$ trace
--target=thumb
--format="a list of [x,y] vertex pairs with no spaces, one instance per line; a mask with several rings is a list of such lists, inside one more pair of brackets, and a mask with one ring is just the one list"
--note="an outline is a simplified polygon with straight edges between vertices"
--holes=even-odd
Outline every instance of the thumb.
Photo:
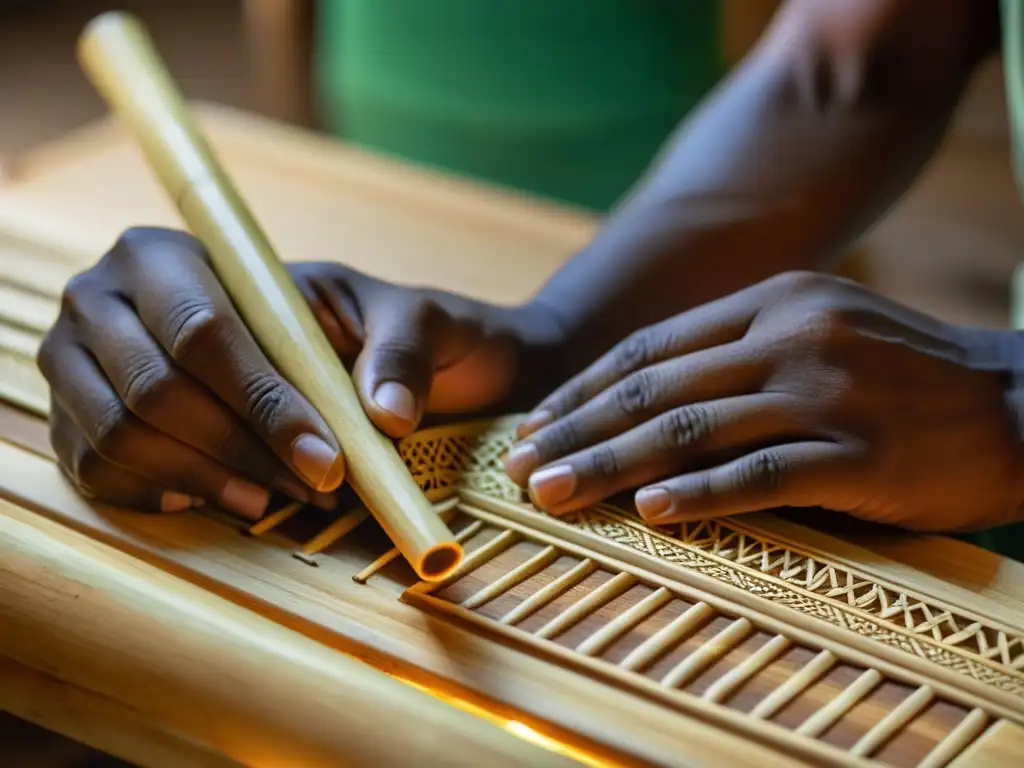
[[473,323],[456,319],[436,303],[425,297],[411,297],[407,291],[397,291],[366,308],[366,340],[355,366],[356,385],[368,415],[379,428],[391,437],[402,437],[414,431],[425,412],[435,373],[438,369],[458,361],[472,349],[478,333]]

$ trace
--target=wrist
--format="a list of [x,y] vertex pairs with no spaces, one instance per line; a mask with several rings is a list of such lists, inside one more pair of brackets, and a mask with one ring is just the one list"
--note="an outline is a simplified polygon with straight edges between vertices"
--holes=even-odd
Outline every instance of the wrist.
[[511,338],[516,350],[515,377],[508,397],[502,408],[508,411],[518,411],[530,409],[564,380],[567,374],[566,351],[571,341],[559,315],[543,302],[532,300],[522,305],[505,308],[497,308],[494,325],[497,333]]
[[1024,522],[1024,333],[1011,330],[957,327],[958,342],[965,351],[967,368],[981,372],[1000,374],[1003,380],[1002,397],[1008,426],[1015,445],[1015,462],[1016,496],[1019,504],[1016,519]]

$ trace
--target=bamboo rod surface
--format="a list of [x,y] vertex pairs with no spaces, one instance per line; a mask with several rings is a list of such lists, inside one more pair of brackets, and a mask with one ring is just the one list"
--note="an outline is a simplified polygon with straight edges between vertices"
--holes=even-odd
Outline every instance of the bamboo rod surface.
[[354,385],[288,273],[189,116],[181,96],[142,25],[129,14],[106,13],[91,21],[81,36],[78,50],[80,62],[94,86],[135,136],[156,175],[194,235],[204,243],[213,266],[247,326],[276,367],[316,407],[346,450],[347,478],[400,551],[424,580],[440,580],[452,572],[462,561],[462,549],[407,472],[391,441],[373,426],[363,409]]
[[248,766],[422,765],[427,766],[573,766],[576,761],[537,747],[481,719],[458,710],[274,622],[34,514],[0,501],[0,654],[32,668],[45,670],[74,686],[90,690]]

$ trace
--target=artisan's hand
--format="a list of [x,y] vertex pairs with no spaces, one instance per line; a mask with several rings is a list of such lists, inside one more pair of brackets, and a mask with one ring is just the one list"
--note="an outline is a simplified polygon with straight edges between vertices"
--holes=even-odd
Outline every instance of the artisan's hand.
[[1017,520],[1024,495],[1024,464],[1018,396],[992,361],[997,356],[992,334],[946,325],[890,302],[846,281],[813,274],[785,274],[638,332],[544,401],[519,431],[523,441],[506,459],[510,476],[529,487],[535,503],[557,515],[635,488],[638,510],[649,523],[661,524],[782,507],[822,507],[917,530],[953,531],[983,528]]
[[[51,438],[64,470],[85,494],[113,504],[143,510],[175,511],[208,501],[253,520],[265,513],[271,489],[328,507],[345,471],[341,447],[314,408],[274,369],[248,331],[207,262],[203,249],[188,235],[158,228],[129,230],[97,265],[68,283],[59,319],[42,344],[38,362],[52,389]],[[413,430],[426,409],[468,411],[496,404],[511,388],[517,351],[511,328],[499,328],[490,317],[516,314],[453,297],[391,286],[332,265],[302,265],[292,273],[342,357],[358,357],[356,383],[369,414],[382,430],[397,438]]]

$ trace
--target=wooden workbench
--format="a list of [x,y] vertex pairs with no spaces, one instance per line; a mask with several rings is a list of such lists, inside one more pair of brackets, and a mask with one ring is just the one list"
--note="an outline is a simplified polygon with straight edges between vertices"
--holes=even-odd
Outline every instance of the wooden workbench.
[[[399,166],[317,137],[220,108],[203,107],[200,117],[227,166],[285,259],[339,260],[375,276],[404,283],[433,285],[498,302],[520,302],[592,235],[597,223],[586,214]],[[130,224],[179,226],[177,216],[154,184],[136,150],[115,124],[102,123],[17,160],[0,186],[0,230],[8,232],[8,247],[19,239],[45,246],[36,264],[43,281],[53,282],[91,264]],[[879,584],[897,585],[909,594],[934,598],[935,604],[1003,627],[1011,638],[1024,635],[1024,566],[949,539],[868,528],[820,530],[761,513],[743,521],[753,536],[781,542],[793,552],[825,552],[832,567],[867,573]],[[63,487],[42,487],[57,477],[35,425],[19,432],[10,418],[0,439],[0,457],[24,454],[16,477],[0,463],[0,496],[18,502],[17,524],[27,526],[35,513],[60,508],[70,523],[142,560],[168,560],[179,577],[211,588],[219,579],[240,589],[228,571],[246,569],[230,558],[214,561],[213,570],[190,572],[196,561],[186,552],[160,551],[181,533],[119,511],[97,517]],[[0,662],[0,689],[43,692],[18,714],[131,757],[134,750],[183,748],[153,723],[111,706],[105,711],[78,690],[51,698],[62,687],[35,668]],[[638,703],[616,726],[624,734],[635,728],[703,732],[689,719]],[[338,596],[354,601],[332,629],[356,638],[355,622],[370,621],[358,641],[364,643],[389,622],[406,621],[408,605],[373,624],[355,592],[345,587]],[[724,732],[692,747],[694,764],[712,764],[731,748]],[[434,675],[457,675],[434,647],[418,647],[403,650]],[[225,587],[218,594],[278,620],[288,613],[271,599],[246,601]],[[1020,746],[1024,728],[1010,723],[993,737],[993,749]],[[672,742],[651,738],[642,757],[655,762],[671,753]],[[213,549],[227,541],[213,524],[200,523],[200,537]],[[765,757],[753,747],[743,758],[752,766]],[[287,600],[287,581],[267,594]],[[231,543],[233,557],[252,555],[246,547]],[[312,632],[309,614],[293,627]],[[486,686],[488,681],[462,680],[467,685]],[[36,533],[56,535],[41,523]]]

